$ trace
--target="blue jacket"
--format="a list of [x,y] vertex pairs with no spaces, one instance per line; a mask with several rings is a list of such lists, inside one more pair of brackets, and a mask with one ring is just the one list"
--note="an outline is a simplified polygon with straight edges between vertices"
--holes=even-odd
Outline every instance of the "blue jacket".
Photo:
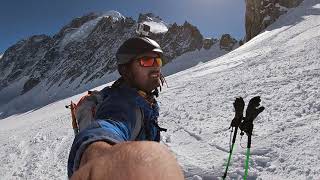
[[[143,140],[160,141],[160,130],[162,130],[158,125],[157,120],[159,113],[159,107],[156,101],[151,105],[145,98],[140,95],[136,89],[130,88],[122,84],[120,87],[113,88],[109,87],[104,88],[102,91],[104,99],[97,109],[95,121],[85,129],[76,135],[70,151],[68,162],[68,173],[69,179],[72,175],[79,167],[81,157],[86,148],[92,143],[99,141],[104,141],[110,144],[114,144],[131,140]],[[139,118],[136,114],[137,109],[141,111],[143,123],[141,123],[140,130],[133,138],[134,132]]]

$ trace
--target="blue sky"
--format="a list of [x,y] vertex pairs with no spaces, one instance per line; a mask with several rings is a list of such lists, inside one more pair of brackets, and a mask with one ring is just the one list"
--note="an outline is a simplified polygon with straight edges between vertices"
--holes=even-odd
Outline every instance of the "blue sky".
[[197,27],[205,37],[218,37],[227,32],[238,39],[243,37],[245,33],[244,26],[245,4],[245,0],[148,0],[92,0],[1,0],[0,11],[0,53],[3,53],[6,49],[20,40],[36,34],[42,34],[53,35],[74,18],[93,12],[102,12],[110,10],[114,10],[118,11],[125,16],[130,16],[137,20],[139,13],[151,12],[161,17],[165,22],[170,23],[176,22],[181,25],[186,20]]

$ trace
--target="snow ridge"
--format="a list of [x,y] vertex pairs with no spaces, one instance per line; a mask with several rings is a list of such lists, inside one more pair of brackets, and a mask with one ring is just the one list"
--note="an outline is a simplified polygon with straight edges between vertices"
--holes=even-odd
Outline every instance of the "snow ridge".
[[168,30],[168,25],[163,21],[162,20],[160,17],[156,17],[151,13],[145,15],[147,15],[147,16],[144,21],[140,22],[142,23],[150,26],[150,30],[151,32],[156,34],[161,33],[166,33]]
[[107,17],[111,17],[113,21],[114,22],[119,21],[126,18],[122,15],[122,14],[116,11],[113,10],[98,14],[98,17],[85,23],[80,27],[73,30],[67,33],[61,41],[60,46],[60,51],[62,51],[65,46],[69,43],[75,41],[81,41],[87,38],[88,36],[92,31],[101,19]]
[[156,34],[161,33],[166,33],[168,31],[168,27],[162,22],[146,21],[142,23],[148,25],[151,27],[150,30],[151,32]]

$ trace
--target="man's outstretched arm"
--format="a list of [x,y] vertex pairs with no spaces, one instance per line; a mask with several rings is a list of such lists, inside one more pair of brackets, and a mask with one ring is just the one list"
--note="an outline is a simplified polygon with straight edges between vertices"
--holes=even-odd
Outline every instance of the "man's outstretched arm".
[[69,156],[68,165],[68,176],[72,179],[125,179],[129,180],[132,179],[136,180],[137,179],[183,179],[183,174],[175,158],[174,157],[165,146],[155,142],[145,141],[134,141],[128,142],[130,133],[121,123],[116,124],[105,121],[96,121],[86,129],[78,134],[74,140]]
[[159,143],[148,141],[135,141],[120,143],[113,146],[105,142],[99,141],[88,146],[81,158],[81,162],[79,168],[70,179],[75,180],[99,179],[110,180],[119,180],[123,179],[128,180],[183,180],[184,178],[181,169],[172,153],[163,145]]

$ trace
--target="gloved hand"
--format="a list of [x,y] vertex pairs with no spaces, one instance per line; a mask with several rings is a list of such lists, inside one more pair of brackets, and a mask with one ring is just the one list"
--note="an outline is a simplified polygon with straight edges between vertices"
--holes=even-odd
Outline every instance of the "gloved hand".
[[255,96],[257,97],[252,98],[249,102],[248,106],[246,110],[246,120],[250,122],[254,122],[253,121],[265,108],[263,106],[259,107],[258,109],[258,106],[260,106],[260,102],[261,102],[260,96]]
[[243,135],[243,132],[246,132],[248,136],[249,135],[252,135],[253,127],[253,120],[266,108],[262,107],[259,107],[261,101],[260,96],[255,96],[257,97],[252,98],[249,102],[248,106],[246,110],[246,117],[245,117],[243,122],[241,123],[239,127],[241,130],[242,131],[240,135]]
[[243,118],[243,112],[245,104],[245,103],[242,97],[238,97],[240,98],[236,98],[235,102],[233,104],[235,111],[235,116],[231,123],[231,127],[238,127],[240,124]]

